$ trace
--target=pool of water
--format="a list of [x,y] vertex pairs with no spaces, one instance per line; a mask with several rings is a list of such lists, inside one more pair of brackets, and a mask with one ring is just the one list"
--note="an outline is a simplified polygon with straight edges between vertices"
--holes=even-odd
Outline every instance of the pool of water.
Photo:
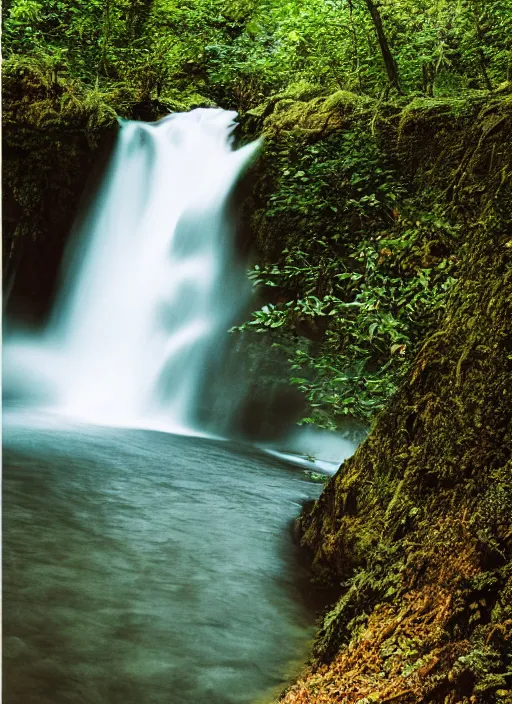
[[320,486],[309,482],[301,470],[248,448],[203,438],[181,437],[158,432],[58,424],[50,418],[25,419],[23,414],[4,418],[3,501],[4,704],[243,704],[262,700],[284,685],[292,662],[305,656],[313,630],[316,603],[292,538],[291,525],[303,502],[319,495]]

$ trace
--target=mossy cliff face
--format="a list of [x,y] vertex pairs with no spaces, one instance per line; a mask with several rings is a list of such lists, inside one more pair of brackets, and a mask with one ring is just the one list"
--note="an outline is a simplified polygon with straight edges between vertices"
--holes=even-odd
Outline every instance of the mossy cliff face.
[[400,388],[377,419],[367,440],[329,482],[319,500],[303,512],[297,524],[302,545],[312,553],[315,578],[337,589],[340,597],[324,618],[315,645],[313,664],[281,699],[288,703],[366,702],[482,702],[512,702],[512,244],[510,222],[512,199],[510,178],[512,118],[510,98],[470,105],[457,115],[452,104],[421,101],[375,124],[395,158],[417,188],[428,194],[434,183],[444,206],[461,225],[457,251],[459,262],[456,281],[447,296],[437,325],[424,336]]
[[509,172],[510,152],[506,139],[512,107],[510,96],[473,94],[464,99],[416,99],[411,102],[388,104],[340,91],[330,96],[314,95],[314,87],[304,85],[270,100],[244,117],[242,125],[248,133],[264,135],[262,155],[254,170],[255,187],[246,204],[245,221],[258,251],[255,273],[263,306],[244,329],[264,331],[286,350],[290,363],[290,376],[308,400],[308,421],[334,428],[350,415],[371,423],[405,378],[426,334],[439,326],[447,299],[458,277],[469,231],[483,211],[482,199],[500,192]]
[[[299,84],[296,90],[281,94],[242,116],[242,131],[250,138],[262,134],[264,139],[262,155],[254,170],[255,186],[247,206],[247,217],[261,261],[274,262],[282,252],[284,245],[318,233],[305,217],[299,220],[301,202],[289,192],[288,213],[282,208],[274,212],[276,192],[284,190],[294,176],[292,167],[303,168],[305,151],[313,145],[317,152],[328,147],[329,157],[349,177],[354,175],[347,167],[341,140],[352,133],[362,131],[374,150],[370,155],[356,153],[362,146],[356,142],[352,144],[353,166],[359,170],[358,176],[368,179],[368,169],[390,169],[389,176],[400,182],[395,205],[398,209],[412,196],[422,196],[414,205],[417,210],[426,209],[437,203],[442,207],[458,205],[463,195],[464,207],[450,212],[453,220],[463,220],[480,196],[496,191],[496,178],[506,180],[509,152],[506,136],[512,110],[512,95],[508,92],[494,98],[477,94],[461,99],[417,98],[403,105],[383,103],[345,91],[311,97],[319,88]],[[351,217],[349,236],[353,239],[368,233],[369,225],[378,230],[383,219],[388,229],[400,224],[390,222],[385,200],[381,199],[381,211],[375,210],[372,222],[360,203],[358,217]],[[340,209],[346,200],[361,198],[359,189],[347,187],[361,184],[341,182],[328,184],[338,188],[335,195]],[[315,215],[328,239],[339,225],[332,209],[321,211]],[[370,184],[382,191],[386,190],[383,178]],[[304,194],[311,193],[313,184],[305,177]]]
[[101,150],[107,151],[117,131],[116,113],[96,95],[84,94],[75,86],[66,84],[56,73],[27,62],[4,69],[3,96],[3,156],[4,178],[3,224],[4,288],[7,299],[12,290],[21,313],[37,320],[45,316],[50,302],[64,245],[93,164]]
[[[358,120],[364,120],[373,101],[342,90],[332,95],[318,95],[320,88],[300,83],[296,88],[270,99],[263,105],[243,115],[241,119],[241,131],[249,139],[263,135],[263,147],[260,157],[253,170],[254,184],[250,197],[246,199],[246,230],[252,233],[252,239],[259,263],[272,263],[279,261],[285,248],[313,234],[314,227],[308,220],[306,213],[300,213],[291,202],[289,212],[269,217],[274,197],[282,191],[290,168],[303,169],[304,149],[313,144],[323,144],[332,136],[348,132]],[[326,221],[332,229],[336,226],[333,212],[328,211]],[[303,185],[304,192],[308,191],[309,185]]]

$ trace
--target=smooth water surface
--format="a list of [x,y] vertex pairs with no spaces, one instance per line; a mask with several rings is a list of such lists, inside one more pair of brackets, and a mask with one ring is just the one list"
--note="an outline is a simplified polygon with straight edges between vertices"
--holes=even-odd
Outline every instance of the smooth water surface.
[[119,430],[78,425],[56,428],[50,421],[29,423],[7,417],[4,423],[4,704],[242,704],[255,701],[283,684],[290,662],[305,655],[314,619],[290,526],[303,501],[318,496],[319,486],[307,482],[301,472],[252,450],[216,441],[141,430]]

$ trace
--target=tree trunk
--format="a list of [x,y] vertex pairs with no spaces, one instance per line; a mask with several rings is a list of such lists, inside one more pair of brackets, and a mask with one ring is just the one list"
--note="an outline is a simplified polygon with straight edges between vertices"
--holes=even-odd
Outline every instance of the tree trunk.
[[373,0],[365,0],[366,4],[371,16],[376,31],[379,44],[389,80],[392,85],[401,93],[401,88],[397,64],[391,52],[383,26],[381,16],[378,8]]
[[348,0],[349,9],[350,17],[350,24],[353,41],[353,67],[357,77],[359,85],[359,89],[362,94],[364,92],[360,68],[358,44],[359,44],[358,39],[356,25],[354,21],[353,12],[353,0]]
[[108,76],[108,68],[107,51],[110,35],[110,0],[106,0],[106,6],[105,4],[103,27],[102,48],[102,52],[99,69],[104,75]]
[[475,25],[476,36],[478,43],[477,53],[478,55],[480,67],[486,87],[490,92],[494,89],[487,70],[487,62],[483,48],[486,42],[485,34],[482,28],[480,19],[481,17],[481,11],[478,3],[471,1],[471,6],[473,13]]
[[127,27],[128,31],[128,36],[132,38],[137,38],[141,37],[151,9],[152,0],[131,0],[128,15]]

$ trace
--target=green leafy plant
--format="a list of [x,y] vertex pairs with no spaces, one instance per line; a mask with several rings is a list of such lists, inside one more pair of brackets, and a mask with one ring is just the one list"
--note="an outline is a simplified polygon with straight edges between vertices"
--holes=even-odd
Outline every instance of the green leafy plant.
[[297,160],[283,157],[276,179],[277,187],[269,197],[268,224],[290,243],[276,264],[255,266],[250,273],[256,288],[267,301],[240,329],[271,333],[275,345],[287,351],[292,381],[308,399],[310,412],[303,422],[333,428],[347,415],[368,422],[382,409],[405,373],[423,335],[433,325],[454,280],[458,259],[451,254],[457,243],[457,229],[438,210],[418,213],[418,201],[411,197],[385,160],[371,134],[356,128],[306,147]]

